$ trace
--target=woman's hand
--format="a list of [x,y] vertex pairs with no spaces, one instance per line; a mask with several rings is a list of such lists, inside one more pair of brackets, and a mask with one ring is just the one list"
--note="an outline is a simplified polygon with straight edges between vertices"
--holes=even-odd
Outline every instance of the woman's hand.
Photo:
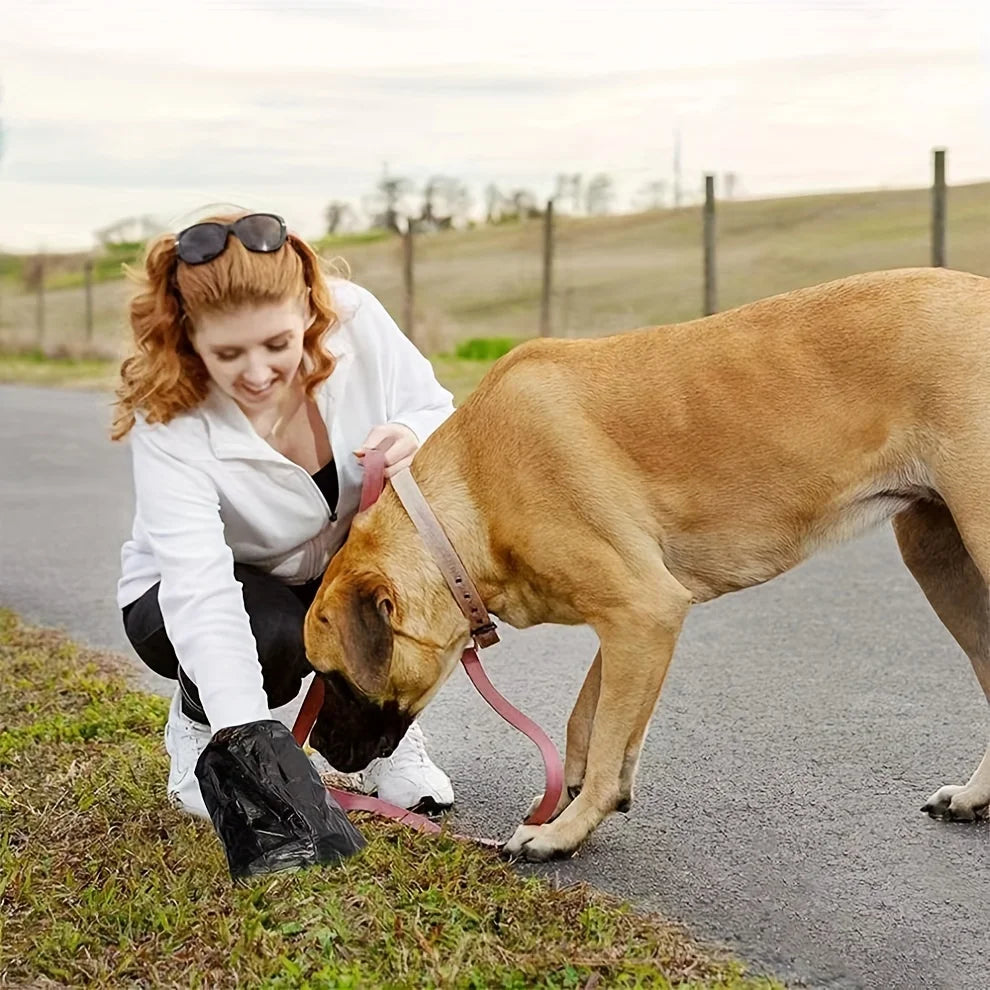
[[354,452],[357,457],[362,458],[368,450],[384,446],[385,476],[389,478],[410,465],[413,457],[420,444],[412,430],[402,424],[385,424],[372,428],[361,448]]

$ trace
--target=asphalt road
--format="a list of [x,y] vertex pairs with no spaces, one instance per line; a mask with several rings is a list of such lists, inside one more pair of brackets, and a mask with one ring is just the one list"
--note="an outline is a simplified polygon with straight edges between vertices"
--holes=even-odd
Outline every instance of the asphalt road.
[[[966,781],[986,746],[987,708],[968,662],[939,623],[901,564],[888,528],[807,563],[774,582],[699,608],[689,617],[644,749],[634,809],[605,823],[574,860],[528,869],[567,881],[585,880],[685,923],[700,937],[721,942],[760,969],[809,987],[942,988],[985,990],[990,986],[990,826],[934,823],[918,810],[936,785]],[[105,395],[0,385],[0,602],[33,622],[62,627],[83,643],[129,651],[114,602],[119,546],[129,531],[132,500],[128,451],[106,439],[110,400]],[[433,754],[455,781],[458,826],[506,838],[541,782],[536,749],[501,723],[457,672],[423,719]],[[503,643],[485,653],[493,681],[562,745],[567,714],[596,646],[589,630],[548,626],[519,633],[503,626]],[[142,684],[165,694],[168,682],[139,670]]]

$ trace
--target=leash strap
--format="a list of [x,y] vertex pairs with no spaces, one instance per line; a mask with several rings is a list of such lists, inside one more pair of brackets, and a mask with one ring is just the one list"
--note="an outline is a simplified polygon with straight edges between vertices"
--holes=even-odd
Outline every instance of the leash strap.
[[[509,703],[494,687],[484,671],[475,648],[467,648],[460,659],[472,683],[493,710],[537,745],[544,762],[546,781],[543,799],[525,823],[535,825],[545,823],[555,809],[563,789],[563,770],[557,750],[545,732],[534,722]],[[474,612],[469,612],[459,597],[467,591],[466,599],[482,621],[481,636],[472,628],[478,646],[486,646],[499,641],[494,625],[475,587],[408,470],[403,470],[392,479],[392,484],[410,517],[423,536],[429,550],[435,555],[435,547],[444,546],[455,562],[463,583],[453,583],[447,569],[438,561],[452,592],[471,623],[475,623]],[[400,822],[419,831],[435,834],[441,831],[440,826],[426,817],[369,796],[329,787],[328,791],[344,810],[365,811]],[[385,468],[383,450],[377,449],[366,453],[363,458],[364,475],[359,510],[363,511],[376,501],[384,488]],[[318,716],[324,700],[324,684],[317,675],[311,684],[292,730],[296,742],[301,746],[306,742]],[[397,478],[407,492],[414,490],[410,503],[425,508],[426,514],[419,517],[432,520],[431,530],[439,531],[441,540],[435,543],[429,540],[396,484]],[[493,840],[456,836],[486,845],[498,846]]]
[[558,752],[552,741],[536,723],[513,706],[495,689],[484,670],[476,651],[469,647],[462,656],[462,664],[474,686],[493,710],[537,745],[543,759],[545,770],[546,784],[541,802],[524,823],[533,825],[544,824],[555,810],[563,788],[563,770]]

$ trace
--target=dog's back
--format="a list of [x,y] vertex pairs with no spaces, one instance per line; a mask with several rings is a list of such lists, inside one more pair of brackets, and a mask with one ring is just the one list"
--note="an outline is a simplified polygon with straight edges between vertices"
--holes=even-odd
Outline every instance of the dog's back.
[[554,484],[585,493],[580,511],[599,526],[621,525],[631,511],[661,544],[670,570],[702,599],[767,580],[829,543],[846,539],[938,489],[935,463],[949,436],[977,428],[990,394],[990,279],[942,269],[904,269],[856,276],[776,296],[703,319],[588,340],[542,340],[523,345],[500,362],[464,408],[461,429],[500,437],[498,452],[489,452],[516,473],[529,465]]

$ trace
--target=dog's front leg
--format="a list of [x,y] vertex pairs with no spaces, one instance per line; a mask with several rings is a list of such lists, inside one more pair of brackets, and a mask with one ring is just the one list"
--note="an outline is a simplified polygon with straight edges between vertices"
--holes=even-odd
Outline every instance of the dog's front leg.
[[599,696],[593,719],[583,784],[580,792],[552,823],[539,826],[520,826],[504,848],[505,855],[539,861],[572,853],[611,811],[629,804],[635,768],[648,723],[658,698],[689,603],[687,593],[677,585],[680,591],[656,605],[654,614],[648,614],[646,604],[615,611],[597,628],[601,639],[601,679]]
[[940,788],[929,797],[922,809],[932,817],[958,821],[973,821],[984,818],[990,817],[990,745],[987,752],[966,785],[946,785]]
[[[601,674],[601,650],[599,649],[585,679],[567,724],[566,745],[564,768],[564,787],[556,807],[551,815],[551,820],[557,817],[579,793],[584,781],[593,722],[600,692]],[[536,810],[543,798],[542,792],[533,801],[523,819],[528,819]]]

